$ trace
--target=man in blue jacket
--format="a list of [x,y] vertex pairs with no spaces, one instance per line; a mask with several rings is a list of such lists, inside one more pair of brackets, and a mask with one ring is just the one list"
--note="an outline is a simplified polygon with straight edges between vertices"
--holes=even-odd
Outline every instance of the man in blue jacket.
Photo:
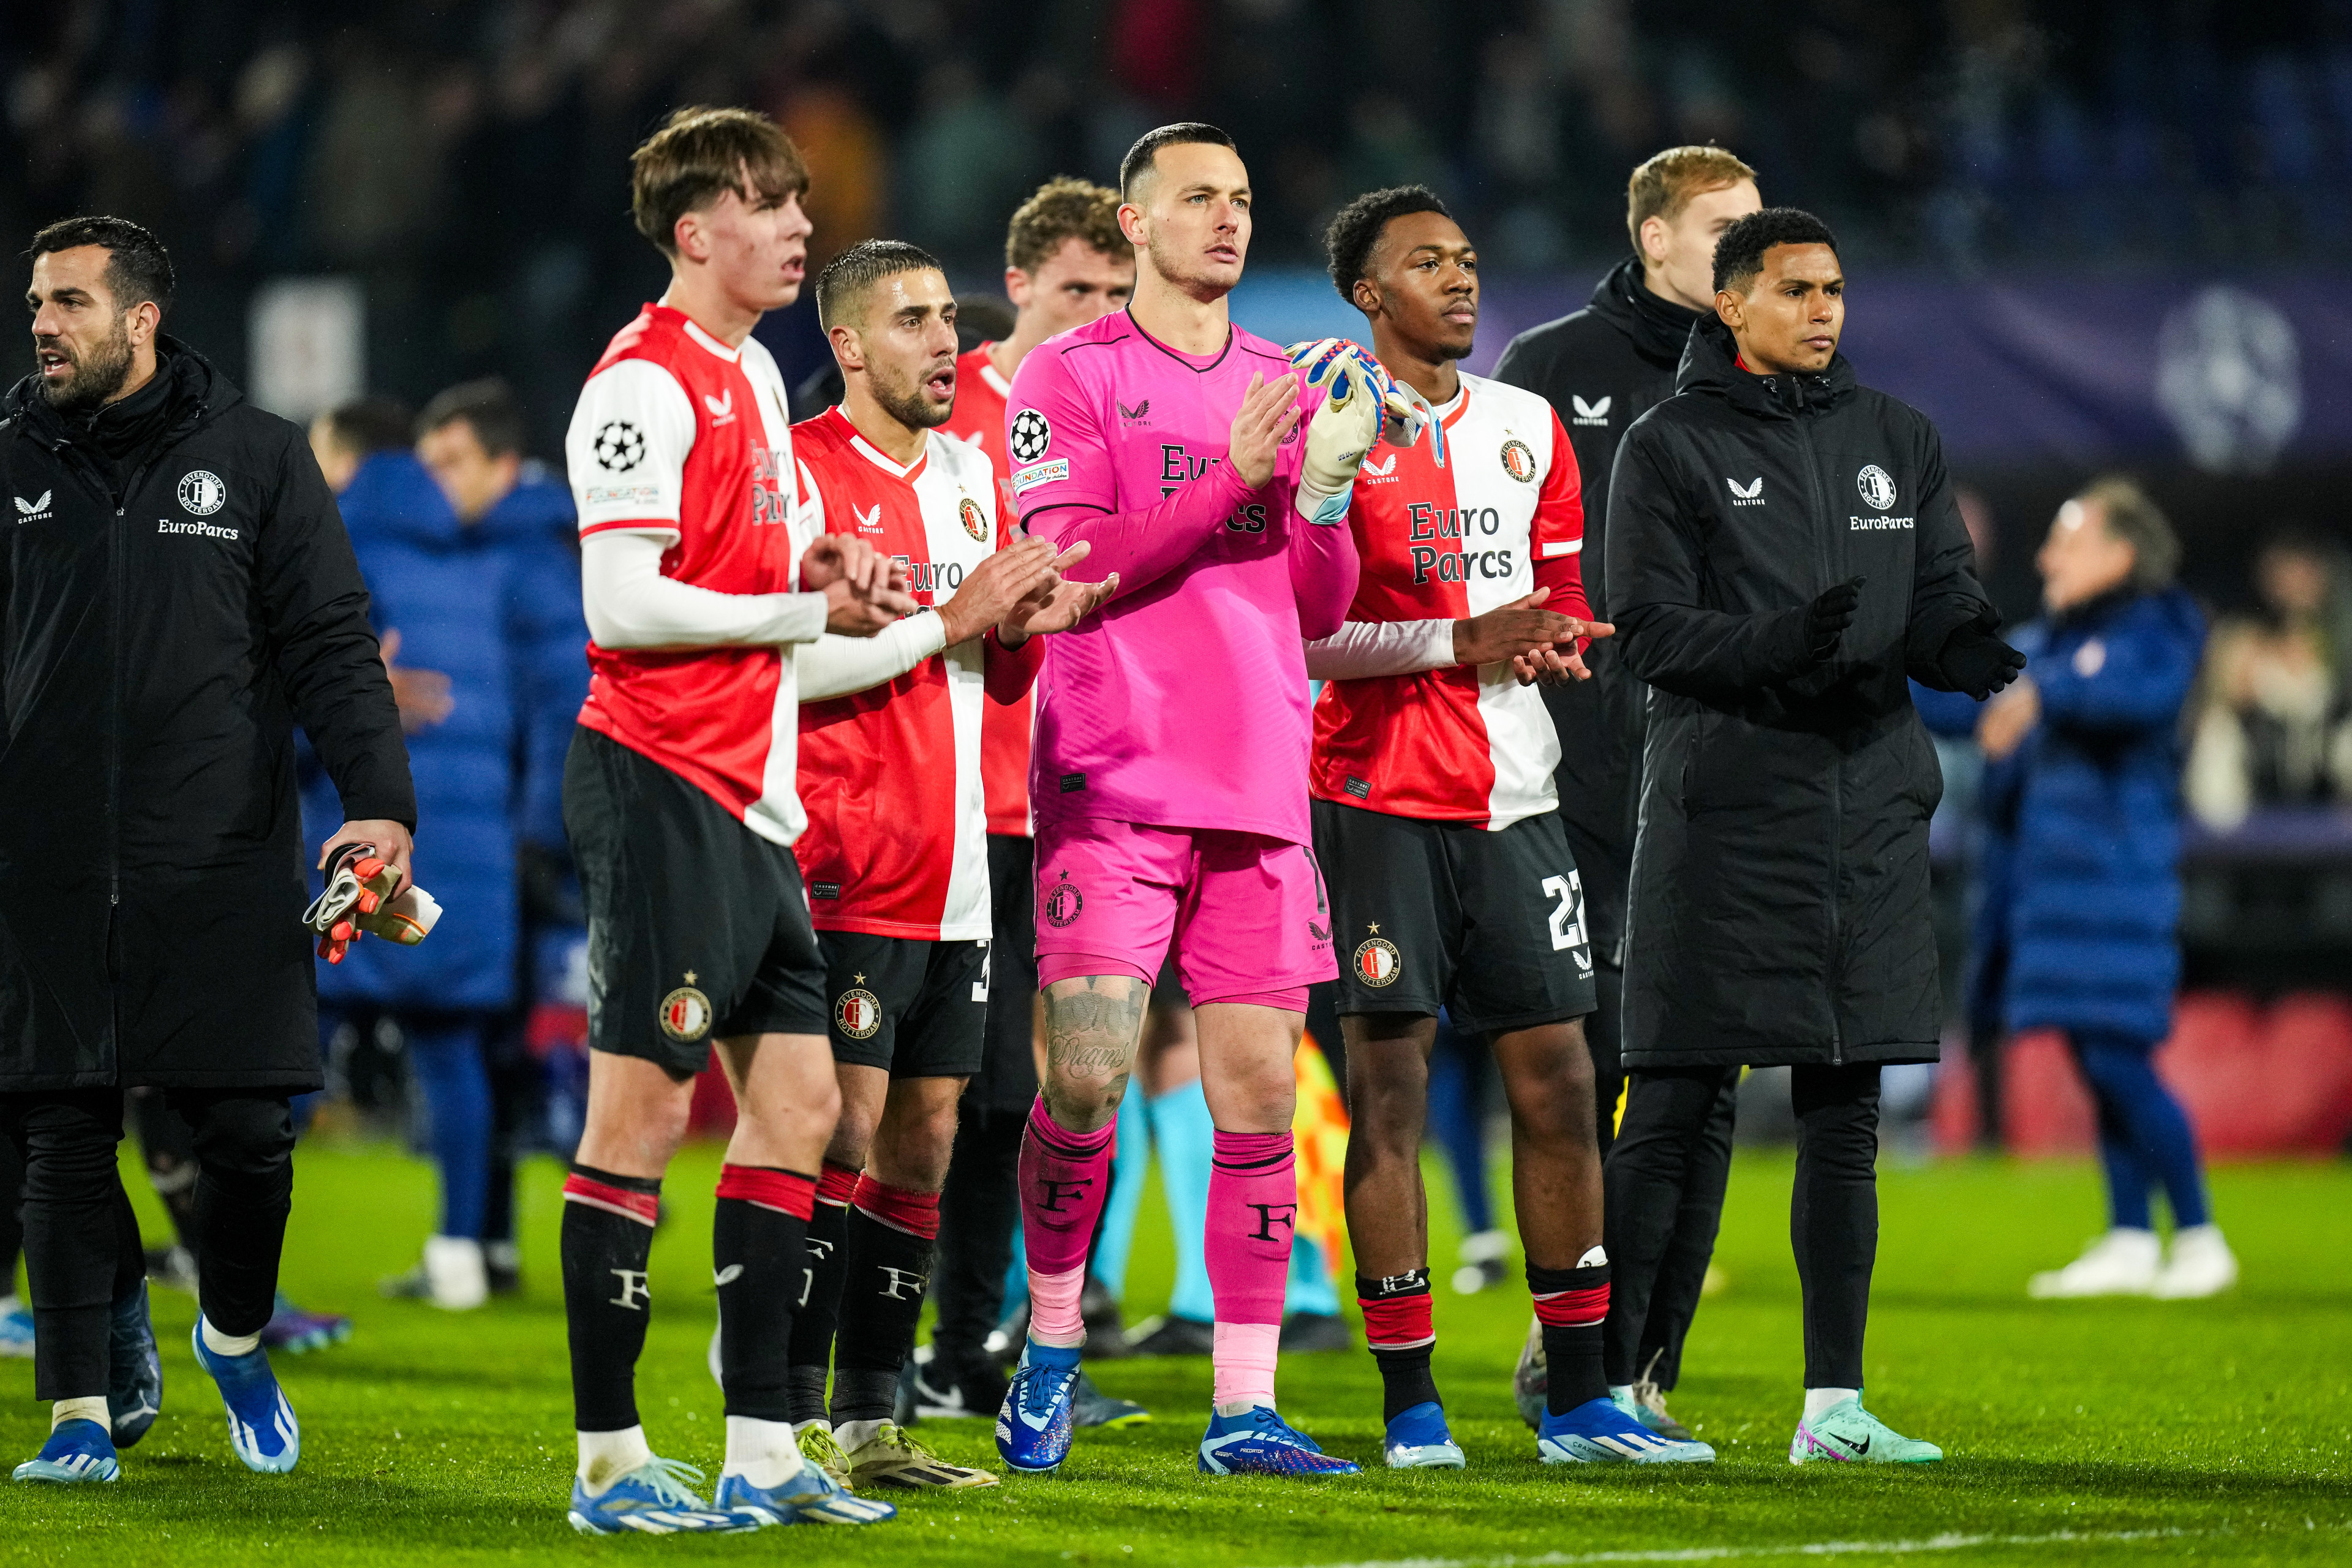
[[[2007,902],[2006,1021],[2012,1029],[2053,1028],[2063,1032],[2095,1101],[2111,1227],[2072,1264],[2030,1281],[2035,1298],[2141,1293],[2174,1299],[2212,1295],[2236,1282],[2237,1264],[2209,1213],[2200,1151],[2185,1112],[2150,1064],[2154,1050],[2169,1034],[2179,977],[2180,714],[2198,670],[2206,628],[2197,605],[2173,581],[2181,550],[2163,515],[2134,482],[2116,477],[2098,480],[2063,505],[2038,557],[2048,616],[2018,636],[2032,673],[1989,705],[1979,732],[1990,760],[2014,763],[2013,824]],[[2169,1257],[2163,1257],[2151,1223],[2150,1192],[2162,1185],[2176,1226]]]
[[356,410],[341,410],[323,420],[331,471],[394,670],[424,814],[433,819],[437,848],[434,891],[446,911],[433,942],[410,949],[379,942],[355,944],[338,965],[320,965],[321,1009],[394,1016],[428,1110],[443,1205],[418,1273],[389,1288],[457,1310],[482,1303],[493,1273],[484,1238],[505,1242],[499,1273],[511,1273],[511,1164],[495,1160],[491,1059],[513,1025],[522,964],[520,855],[527,844],[543,859],[564,855],[559,795],[562,748],[585,689],[585,638],[568,492],[523,468],[520,413],[502,384],[474,384],[446,392],[425,409],[417,448],[371,447]]

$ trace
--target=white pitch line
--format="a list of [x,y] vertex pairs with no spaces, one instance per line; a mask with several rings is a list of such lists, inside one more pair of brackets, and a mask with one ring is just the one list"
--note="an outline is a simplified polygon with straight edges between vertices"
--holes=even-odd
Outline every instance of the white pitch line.
[[1837,1541],[1758,1546],[1733,1546],[1466,1557],[1385,1559],[1319,1565],[1323,1568],[1576,1568],[1585,1564],[1703,1563],[1796,1556],[1894,1555],[1957,1551],[1986,1546],[2024,1546],[2122,1543],[2214,1535],[2226,1531],[2168,1529],[2119,1531],[2062,1531],[2035,1535],[1944,1534],[1920,1539],[1874,1542]]

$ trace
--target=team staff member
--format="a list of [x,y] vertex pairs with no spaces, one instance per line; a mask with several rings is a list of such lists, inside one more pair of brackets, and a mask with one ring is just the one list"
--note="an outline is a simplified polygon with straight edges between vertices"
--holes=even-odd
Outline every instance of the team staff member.
[[25,1246],[37,1323],[36,1395],[55,1401],[51,1438],[17,1479],[105,1481],[120,1472],[108,1422],[110,1303],[136,1291],[138,1241],[115,1168],[126,1088],[157,1086],[194,1129],[201,1314],[193,1348],[227,1405],[231,1449],[252,1470],[289,1471],[299,1458],[299,1428],[261,1349],[291,1201],[292,1094],[321,1087],[292,738],[299,721],[334,781],[344,821],[326,845],[373,844],[406,885],[415,805],[400,725],[352,547],[301,429],[252,405],[199,355],[159,331],[174,292],[170,258],[147,231],[121,218],[68,219],[35,236],[29,294],[37,370],[7,394],[0,479],[16,500],[0,564],[0,689],[9,742],[0,755],[0,1122],[26,1162]]
[[[986,1051],[961,1104],[956,1147],[942,1197],[931,1360],[913,1372],[911,1394],[918,1415],[989,1416],[1002,1404],[1006,1380],[983,1346],[1000,1314],[1018,1213],[1016,1170],[1021,1137],[1037,1090],[1037,989],[1029,774],[1034,693],[1026,689],[1010,700],[983,699],[981,742],[992,915]],[[986,453],[997,482],[1009,485],[1012,468],[1006,446],[1006,401],[1019,363],[1041,342],[1122,308],[1134,289],[1135,253],[1118,226],[1118,193],[1066,176],[1043,184],[1012,216],[1006,236],[1004,289],[1017,312],[1009,337],[980,343],[957,358],[954,407],[940,431]],[[1117,1419],[1134,1408],[1100,1394],[1082,1374],[1075,1410],[1078,1425]]]
[[[1634,418],[1668,396],[1692,326],[1713,312],[1712,257],[1723,229],[1761,205],[1753,169],[1720,147],[1689,146],[1664,150],[1636,168],[1629,180],[1626,224],[1634,252],[1597,284],[1587,308],[1513,339],[1496,368],[1495,379],[1543,395],[1565,426],[1583,478],[1587,536],[1585,583],[1592,604],[1606,604],[1606,529],[1611,476],[1619,441]],[[1622,653],[1603,643],[1587,652],[1591,681],[1548,684],[1544,695],[1562,744],[1558,776],[1561,817],[1583,879],[1597,977],[1598,1007],[1585,1026],[1595,1070],[1600,1149],[1610,1151],[1624,1080],[1620,1058],[1625,892],[1633,851],[1644,693],[1624,668]],[[1654,1430],[1685,1440],[1691,1434],[1666,1414],[1663,1396],[1677,1381],[1683,1340],[1699,1301],[1729,1173],[1735,1092],[1728,1084],[1710,1118],[1686,1185],[1685,1207],[1645,1317],[1628,1318],[1625,1292],[1617,1292],[1606,1331],[1613,1361],[1636,1369],[1615,1390]],[[1532,1426],[1540,1416],[1545,1375],[1533,1333],[1517,1378],[1521,1412]]]
[[1368,1339],[1384,1382],[1385,1456],[1391,1468],[1462,1468],[1433,1380],[1425,1196],[1418,1170],[1438,1011],[1492,1047],[1512,1112],[1513,1179],[1528,1278],[1552,1374],[1537,1449],[1546,1462],[1711,1461],[1711,1447],[1660,1438],[1612,1402],[1602,1375],[1601,1331],[1609,1297],[1591,1069],[1580,1022],[1595,1003],[1577,867],[1561,829],[1553,773],[1559,747],[1540,697],[1511,667],[1531,659],[1570,679],[1585,675],[1578,645],[1612,631],[1591,622],[1580,580],[1583,518],[1575,458],[1559,421],[1539,396],[1458,371],[1474,345],[1479,293],[1475,250],[1433,192],[1407,186],[1360,196],[1332,220],[1326,241],[1333,283],[1370,321],[1376,357],[1391,374],[1423,395],[1444,427],[1447,464],[1419,445],[1383,458],[1360,474],[1348,517],[1362,567],[1346,626],[1308,647],[1307,672],[1323,678],[1309,775],[1317,855],[1328,878],[1334,929],[1351,958],[1338,984],[1352,1110],[1346,1164],[1346,1209]]
[[1790,1460],[1937,1460],[1939,1448],[1896,1435],[1862,1406],[1862,1351],[1877,1228],[1874,1164],[1881,1065],[1937,1059],[1940,1016],[1928,898],[1927,823],[1942,784],[1906,679],[1983,698],[2012,680],[2024,658],[1998,638],[1931,425],[1913,409],[1859,384],[1837,351],[1845,285],[1832,234],[1811,214],[1777,207],[1728,227],[1714,257],[1717,320],[1700,322],[1686,348],[1675,395],[1635,423],[1619,453],[1612,500],[1609,603],[1628,669],[1653,688],[1626,943],[1626,1114],[1612,1164],[1608,1246],[1621,1289],[1647,1295],[1676,1219],[1685,1169],[1723,1084],[1744,1065],[1790,1065],[1800,1141],[1790,1228],[1804,1299],[1806,1393]]
[[795,845],[824,960],[841,1116],[826,1151],[808,1238],[807,1294],[794,1321],[791,1359],[793,1418],[804,1453],[845,1470],[856,1484],[949,1489],[995,1484],[992,1473],[942,1462],[891,1417],[922,1308],[961,1092],[982,1060],[991,984],[991,895],[980,737],[983,688],[1009,699],[1032,683],[1044,648],[1032,633],[1059,629],[1108,595],[1106,584],[1061,584],[1059,570],[1086,557],[1083,544],[1061,557],[1042,539],[1000,542],[997,477],[984,454],[959,441],[930,438],[957,397],[955,307],[942,268],[927,252],[898,241],[867,241],[834,258],[818,279],[818,314],[845,377],[844,403],[793,430],[805,525],[861,538],[907,568],[919,610],[871,638],[824,637],[799,652],[801,786],[810,827]]

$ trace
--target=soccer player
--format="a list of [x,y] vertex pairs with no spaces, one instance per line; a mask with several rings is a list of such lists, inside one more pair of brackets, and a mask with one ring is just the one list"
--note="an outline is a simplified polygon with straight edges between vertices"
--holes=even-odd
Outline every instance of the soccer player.
[[1061,584],[1059,572],[1088,553],[1083,542],[1060,555],[1043,539],[1021,539],[1000,550],[997,477],[984,452],[929,434],[948,418],[957,392],[955,307],[940,264],[912,245],[871,240],[836,257],[818,279],[818,314],[845,374],[845,402],[793,431],[803,515],[811,529],[858,537],[904,566],[920,610],[872,638],[824,637],[801,651],[801,786],[811,826],[795,846],[825,963],[831,1042],[843,1110],[825,1155],[808,1239],[808,1289],[791,1341],[792,1415],[804,1454],[845,1471],[854,1483],[944,1489],[994,1485],[993,1475],[940,1460],[890,1417],[920,1314],[962,1089],[982,1061],[990,991],[991,900],[980,737],[983,687],[1008,700],[1031,684],[1043,647],[1032,635],[1071,625],[1116,584]]
[[1217,1124],[1206,1245],[1215,1298],[1214,1406],[1198,1452],[1202,1472],[1355,1473],[1281,1420],[1275,1408],[1275,1367],[1296,1202],[1292,1065],[1310,983],[1333,975],[1328,907],[1312,854],[1304,782],[1309,728],[1302,642],[1337,630],[1356,584],[1346,492],[1380,431],[1381,398],[1365,367],[1351,360],[1318,367],[1329,392],[1307,420],[1284,352],[1231,324],[1226,296],[1241,277],[1251,229],[1248,173],[1224,132],[1190,122],[1147,132],[1122,162],[1119,226],[1139,252],[1137,291],[1128,309],[1053,340],[1025,358],[1014,380],[1006,436],[1024,527],[1060,544],[1091,543],[1088,577],[1120,576],[1119,593],[1089,626],[1048,646],[1033,764],[1039,963],[1046,1006],[1046,1077],[1025,1133],[1019,1171],[1033,1313],[1024,1352],[997,1423],[1000,1453],[1017,1470],[1053,1470],[1066,1455],[1084,1327],[1079,1305],[1088,1244],[1108,1185],[1112,1138],[1154,978],[1173,934],[1181,978],[1196,1008],[1207,1097]]
[[1799,1130],[1790,1232],[1803,1297],[1805,1387],[1790,1461],[1927,1462],[1942,1452],[1889,1429],[1862,1404],[1863,1344],[1878,1225],[1874,1167],[1882,1064],[1937,1059],[1940,1018],[1928,888],[1927,823],[1942,784],[1905,679],[1982,699],[2011,682],[2025,658],[1992,634],[2000,620],[1980,589],[1934,426],[1914,409],[1861,384],[1837,350],[1844,312],[1843,268],[1827,226],[1795,208],[1764,208],[1727,227],[1714,256],[1715,317],[1694,329],[1673,396],[1641,416],[1621,445],[1611,502],[1611,607],[1628,668],[1652,689],[1629,919],[1625,1061],[1636,1082],[1620,1146],[1648,1145],[1641,1166],[1612,1161],[1611,1249],[1622,1229],[1654,1239],[1672,1230],[1686,1169],[1723,1085],[1743,1065],[1789,1065]]
[[[562,1251],[580,1457],[569,1517],[582,1531],[732,1530],[797,1519],[860,1524],[892,1516],[888,1506],[846,1495],[794,1446],[787,1394],[786,1355],[818,1165],[839,1110],[825,1034],[824,970],[791,846],[805,822],[795,787],[796,695],[793,648],[827,631],[871,636],[913,605],[882,556],[856,536],[798,536],[784,390],[772,357],[750,334],[761,315],[798,297],[810,226],[800,205],[808,180],[798,151],[769,120],[744,110],[681,109],[633,155],[635,226],[671,264],[669,289],[614,338],[583,388],[565,444],[580,524],[592,683],[566,765],[564,815],[588,909],[591,1058],[587,1121],[565,1191]],[[728,1443],[716,1507],[707,1506],[648,1446],[635,1407],[633,1374],[648,1324],[647,1263],[662,1175],[686,1131],[693,1082],[715,1045],[740,1109],[719,1184],[714,1236]]]
[[[1669,396],[1692,326],[1713,312],[1712,257],[1724,228],[1761,205],[1754,170],[1726,150],[1708,145],[1662,150],[1632,171],[1627,188],[1626,231],[1633,251],[1596,286],[1586,308],[1515,337],[1496,366],[1495,379],[1541,395],[1562,420],[1584,479],[1587,546],[1583,558],[1589,599],[1606,602],[1606,528],[1611,479],[1618,444],[1635,417]],[[1644,692],[1606,642],[1587,653],[1592,680],[1546,686],[1545,700],[1560,739],[1559,813],[1584,880],[1588,932],[1595,957],[1598,1005],[1585,1026],[1596,1073],[1599,1144],[1609,1164],[1603,1190],[1614,1194],[1615,1123],[1626,1086],[1621,1058],[1626,889],[1634,840]],[[1617,1255],[1603,1347],[1613,1393],[1663,1435],[1686,1439],[1691,1434],[1667,1414],[1664,1395],[1677,1383],[1682,1347],[1706,1276],[1730,1167],[1736,1083],[1726,1083],[1692,1159],[1670,1233],[1653,1238],[1663,1254],[1654,1277]],[[1544,1369],[1538,1339],[1532,1333],[1517,1378],[1520,1409],[1532,1426],[1542,1416]]]
[[[911,1394],[919,1415],[990,1415],[1001,1405],[1006,1382],[984,1344],[999,1316],[1018,1212],[1016,1172],[1020,1142],[1036,1091],[1037,1000],[1029,774],[1034,696],[1026,689],[1010,700],[984,699],[981,739],[992,919],[986,1048],[961,1104],[956,1148],[941,1198],[939,1259],[931,1293],[937,1310],[929,1362],[914,1369]],[[1013,213],[1007,229],[1003,289],[1018,312],[1003,339],[980,342],[957,359],[954,405],[941,432],[984,451],[1000,484],[1009,484],[1005,402],[1019,364],[1038,343],[1123,307],[1134,289],[1135,252],[1117,224],[1118,193],[1065,176],[1045,184]],[[1080,1426],[1137,1419],[1141,1407],[1103,1394],[1081,1375],[1075,1418]],[[958,321],[969,332],[973,313],[966,309]]]
[[1336,215],[1325,241],[1334,286],[1368,318],[1379,363],[1425,398],[1445,428],[1445,465],[1419,447],[1374,463],[1359,479],[1349,520],[1363,568],[1347,626],[1308,647],[1307,671],[1328,679],[1318,703],[1311,784],[1317,858],[1328,870],[1335,928],[1351,951],[1339,984],[1353,1116],[1347,1159],[1347,1212],[1368,1339],[1384,1380],[1385,1458],[1391,1468],[1462,1468],[1430,1370],[1433,1339],[1421,1152],[1438,1012],[1491,1046],[1512,1115],[1515,1204],[1551,1378],[1537,1452],[1547,1462],[1712,1460],[1711,1447],[1660,1438],[1611,1401],[1601,1363],[1609,1295],[1591,1072],[1581,1020],[1596,1005],[1579,871],[1563,830],[1554,774],[1560,748],[1532,676],[1589,679],[1579,648],[1614,629],[1591,620],[1580,580],[1583,524],[1578,464],[1560,421],[1540,396],[1458,371],[1474,344],[1480,293],[1475,251],[1434,192],[1412,185],[1361,195]]

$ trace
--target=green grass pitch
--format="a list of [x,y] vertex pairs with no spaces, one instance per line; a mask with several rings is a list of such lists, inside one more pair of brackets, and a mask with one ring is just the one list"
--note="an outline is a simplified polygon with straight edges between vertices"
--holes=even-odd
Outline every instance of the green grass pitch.
[[[2215,1173],[2217,1211],[2245,1264],[2242,1289],[2211,1303],[2029,1304],[2025,1274],[2063,1261],[2100,1222],[2096,1182],[2088,1166],[1969,1162],[1882,1168],[1883,1237],[1868,1352],[1871,1405],[1900,1429],[1939,1441],[1953,1458],[1928,1470],[1791,1469],[1784,1455],[1801,1396],[1797,1287],[1786,1241],[1789,1155],[1742,1155],[1717,1255],[1730,1285],[1701,1309],[1675,1407],[1723,1453],[1712,1469],[1665,1474],[1541,1467],[1508,1402],[1507,1377],[1528,1319],[1523,1288],[1438,1299],[1438,1373],[1472,1468],[1461,1474],[1368,1475],[1318,1485],[1196,1478],[1192,1459],[1209,1384],[1203,1362],[1098,1363],[1100,1384],[1153,1406],[1156,1423],[1127,1433],[1083,1435],[1063,1476],[904,1503],[895,1526],[698,1539],[580,1540],[562,1518],[572,1458],[556,1237],[557,1172],[536,1162],[525,1191],[527,1298],[460,1318],[375,1298],[374,1280],[411,1262],[432,1212],[427,1168],[381,1146],[322,1142],[302,1151],[285,1279],[305,1302],[352,1311],[360,1329],[348,1345],[278,1363],[306,1430],[301,1468],[286,1479],[248,1476],[227,1453],[216,1397],[189,1357],[190,1300],[159,1294],[167,1412],[111,1488],[0,1487],[0,1558],[34,1563],[437,1564],[705,1559],[906,1564],[1263,1564],[1870,1561],[2352,1563],[2352,1166],[2227,1166]],[[693,1149],[669,1181],[673,1216],[654,1251],[656,1315],[639,1383],[656,1450],[717,1472],[721,1452],[720,1400],[702,1364],[713,1313],[707,1226],[718,1151]],[[1283,1409],[1332,1449],[1377,1466],[1381,1434],[1377,1373],[1362,1352],[1285,1359]],[[26,1362],[0,1363],[0,1456],[29,1457],[47,1430]],[[1131,1299],[1139,1315],[1166,1296],[1164,1224],[1150,1197]],[[992,1464],[988,1427],[967,1420],[922,1429],[948,1458]],[[133,1173],[151,1237],[163,1221]]]

